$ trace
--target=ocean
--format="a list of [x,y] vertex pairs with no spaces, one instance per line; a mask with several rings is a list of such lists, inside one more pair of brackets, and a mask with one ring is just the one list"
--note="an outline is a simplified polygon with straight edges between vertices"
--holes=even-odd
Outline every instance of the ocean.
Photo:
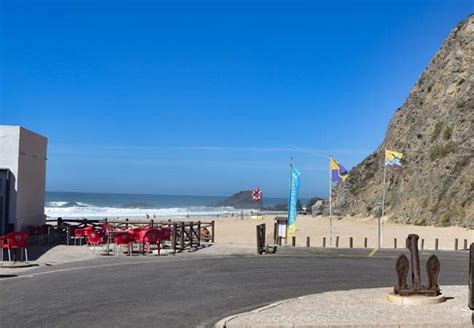
[[[148,214],[151,218],[155,217],[178,218],[189,216],[210,216],[240,214],[242,210],[231,207],[217,207],[214,205],[228,197],[200,196],[158,195],[140,194],[87,193],[69,192],[46,192],[45,214],[50,218],[55,218],[59,217],[66,218],[123,218],[127,217],[134,218],[140,217],[145,218]],[[263,206],[268,207],[287,202],[287,198],[265,198]],[[244,214],[248,214],[256,209],[244,209]]]

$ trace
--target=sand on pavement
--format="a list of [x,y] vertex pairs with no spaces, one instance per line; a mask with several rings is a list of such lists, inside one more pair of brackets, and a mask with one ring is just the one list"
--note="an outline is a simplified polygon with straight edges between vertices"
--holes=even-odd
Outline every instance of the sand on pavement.
[[[467,240],[468,245],[474,241],[474,230],[458,227],[441,227],[408,225],[385,222],[383,232],[383,248],[394,248],[394,238],[397,238],[397,248],[404,248],[404,241],[410,232],[420,235],[419,245],[421,248],[421,239],[424,239],[424,249],[435,249],[435,238],[439,239],[439,249],[450,250],[454,249],[456,237],[461,250],[464,246],[464,240]],[[215,219],[215,242],[220,243],[247,244],[256,244],[256,224],[266,223],[266,233],[267,243],[273,244],[274,222],[275,215],[268,215],[259,220],[248,217],[228,217]],[[368,248],[377,247],[378,220],[370,217],[345,217],[341,219],[333,216],[333,244],[339,235],[339,247],[349,247],[349,238],[353,236],[353,247],[358,248],[364,247],[364,238],[368,238]],[[329,218],[321,216],[313,217],[306,215],[298,215],[296,222],[297,227],[296,236],[296,246],[306,246],[306,236],[310,236],[311,246],[322,247],[322,237],[326,237],[326,245],[329,246]]]

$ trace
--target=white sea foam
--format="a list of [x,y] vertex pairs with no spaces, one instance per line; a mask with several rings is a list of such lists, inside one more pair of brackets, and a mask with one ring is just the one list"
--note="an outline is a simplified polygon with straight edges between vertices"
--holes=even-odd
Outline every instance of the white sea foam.
[[[49,202],[45,208],[45,213],[48,217],[57,218],[55,217],[72,218],[83,218],[124,217],[145,217],[146,215],[162,217],[183,217],[187,215],[196,216],[207,216],[224,215],[241,213],[241,209],[236,209],[232,207],[218,207],[196,206],[192,206],[188,208],[182,208],[178,207],[170,208],[147,208],[149,209],[131,208],[103,207],[91,206],[83,206],[77,202],[75,203],[81,206],[63,207],[67,202]],[[244,210],[244,214],[248,214],[251,210]],[[49,206],[54,204],[56,206]]]
[[[59,207],[75,207],[75,206],[79,207],[83,207],[94,206],[86,203],[74,201],[50,201],[46,203],[46,208],[50,207],[54,208]],[[72,205],[70,206],[65,206],[67,205]]]
[[61,201],[49,201],[48,203],[47,201],[46,207],[60,207],[68,203],[69,202]]

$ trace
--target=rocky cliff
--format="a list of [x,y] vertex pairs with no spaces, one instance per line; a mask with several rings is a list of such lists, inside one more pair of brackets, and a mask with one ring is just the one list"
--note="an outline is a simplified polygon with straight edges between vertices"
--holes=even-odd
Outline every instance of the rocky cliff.
[[449,35],[411,91],[403,106],[396,111],[391,120],[384,140],[380,147],[350,171],[347,181],[334,189],[333,207],[343,214],[380,212],[385,149],[395,150],[405,154],[401,167],[387,167],[385,214],[394,220],[418,224],[436,224],[444,226],[453,224],[467,226],[474,226],[474,169],[473,165],[474,151],[474,102],[473,98],[474,64],[474,14],[457,26]]
[[257,208],[257,204],[255,202],[252,197],[252,193],[251,189],[246,191],[241,191],[237,193],[236,193],[215,205],[219,207],[226,206],[228,206],[233,207],[237,209],[255,209]]

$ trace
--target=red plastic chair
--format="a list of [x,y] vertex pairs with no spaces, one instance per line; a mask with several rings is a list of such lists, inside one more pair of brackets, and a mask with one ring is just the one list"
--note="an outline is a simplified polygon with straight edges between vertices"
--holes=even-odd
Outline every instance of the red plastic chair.
[[94,226],[85,226],[87,227],[83,228],[84,232],[84,237],[86,237],[86,239],[93,230],[94,232]]
[[113,225],[109,224],[101,224],[100,227],[101,230],[106,232],[110,231],[114,231],[115,229]]
[[[153,229],[147,229],[145,233],[142,240],[144,254],[147,255],[150,251],[150,246],[153,245],[157,245],[158,251],[158,255],[160,255],[160,238],[161,234],[159,230]],[[145,247],[146,245],[146,249],[145,251]]]
[[160,230],[160,238],[162,241],[165,240],[169,241],[171,240],[172,230],[171,228],[163,228],[161,229]]
[[90,230],[88,237],[87,244],[93,246],[94,248],[94,255],[96,252],[96,248],[100,246],[101,244],[105,244],[106,242],[106,238],[107,238],[105,234],[101,232],[98,232],[94,230],[92,230],[91,232]]
[[129,233],[131,233],[135,242],[140,244],[141,243],[143,242],[143,238],[147,230],[146,230],[142,228],[135,228],[129,230]]
[[85,236],[84,229],[79,228],[75,228],[77,229],[74,229],[74,244],[75,246],[78,239],[81,246],[82,244],[82,240]]
[[172,231],[172,229],[170,228],[163,228],[161,229],[160,230],[160,243],[162,243],[164,241],[171,241]]
[[144,247],[143,240],[145,236],[145,235],[150,228],[148,227],[137,227],[139,228],[134,228],[129,230],[129,231],[133,236],[133,238],[134,242],[138,244],[138,250],[141,254],[142,250],[142,247]]
[[131,247],[133,243],[133,236],[134,235],[129,232],[125,231],[125,232],[120,231],[115,234],[114,238],[115,250],[118,255],[118,246],[122,245],[126,245],[128,249],[128,254],[131,255]]
[[28,263],[28,256],[27,247],[28,235],[26,232],[20,231],[18,232],[11,232],[6,235],[2,238],[2,257],[3,255],[3,249],[8,249],[8,255],[10,263],[11,261],[11,249],[20,249],[23,255],[23,249],[24,251],[26,260]]

